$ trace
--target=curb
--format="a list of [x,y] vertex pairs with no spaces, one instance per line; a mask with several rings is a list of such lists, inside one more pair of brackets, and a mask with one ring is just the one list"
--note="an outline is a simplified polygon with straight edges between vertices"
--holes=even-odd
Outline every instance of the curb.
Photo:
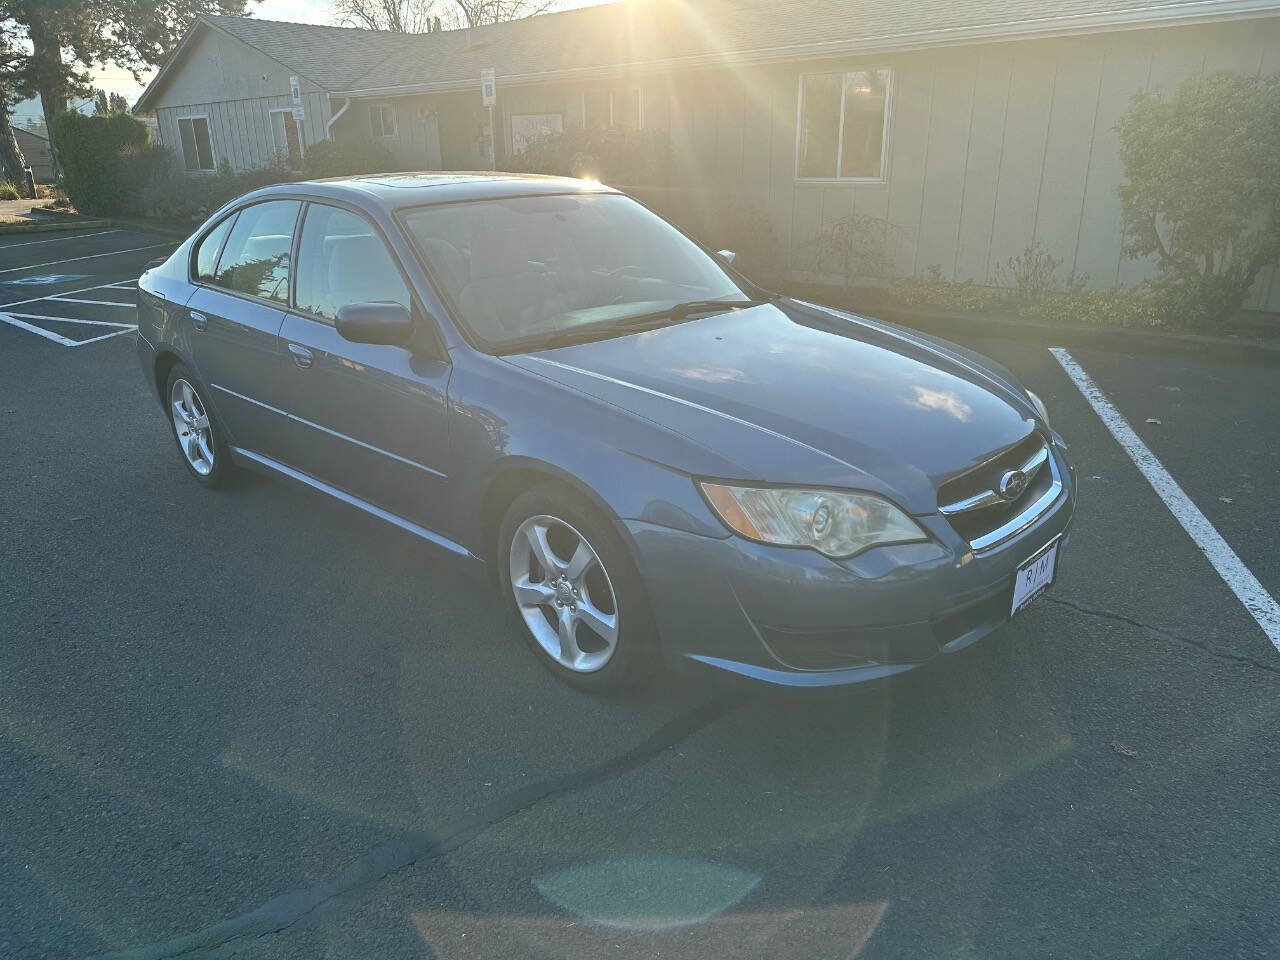
[[180,241],[186,239],[196,227],[184,231],[154,223],[145,219],[109,218],[101,222],[114,227],[153,233],[158,235],[171,237]]
[[0,236],[30,233],[37,233],[66,231],[101,227],[110,225],[110,221],[103,219],[87,219],[74,221],[58,222],[50,222],[34,221],[23,223],[8,223],[0,224]]

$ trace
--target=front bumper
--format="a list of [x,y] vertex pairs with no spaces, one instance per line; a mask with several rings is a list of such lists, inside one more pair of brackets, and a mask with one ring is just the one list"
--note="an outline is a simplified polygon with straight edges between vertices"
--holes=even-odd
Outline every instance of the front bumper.
[[1015,569],[1051,540],[1060,537],[1060,564],[1074,512],[1075,479],[1059,446],[1051,448],[1063,479],[1061,495],[1034,522],[992,550],[976,553],[940,514],[916,518],[934,538],[931,542],[875,548],[848,560],[833,561],[813,551],[756,544],[737,537],[711,538],[640,521],[626,522],[651,601],[665,658],[676,668],[706,666],[744,678],[787,687],[828,687],[857,683],[905,672],[969,646],[1009,620]]

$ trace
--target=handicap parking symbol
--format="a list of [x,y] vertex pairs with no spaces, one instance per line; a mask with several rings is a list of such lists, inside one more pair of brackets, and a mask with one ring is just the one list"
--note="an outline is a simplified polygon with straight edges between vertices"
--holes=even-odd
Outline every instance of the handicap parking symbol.
[[6,285],[31,285],[35,286],[60,284],[61,283],[84,279],[89,275],[77,274],[44,274],[4,280],[0,282]]

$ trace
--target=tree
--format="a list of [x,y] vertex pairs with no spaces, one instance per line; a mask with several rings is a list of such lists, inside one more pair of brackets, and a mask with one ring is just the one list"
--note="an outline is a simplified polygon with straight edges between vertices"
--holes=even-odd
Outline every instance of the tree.
[[17,100],[18,77],[23,65],[23,52],[18,44],[16,30],[11,23],[0,23],[0,176],[24,189],[26,161],[20,146],[13,131],[10,114]]
[[138,79],[145,68],[162,64],[198,15],[204,12],[242,14],[247,0],[0,0],[0,20],[31,48],[13,79],[13,92],[20,96],[40,95],[47,127],[51,128],[53,115],[66,108],[70,95],[87,95],[90,89],[88,67],[109,62],[128,70]]
[[1265,78],[1220,72],[1190,78],[1168,99],[1158,91],[1141,91],[1117,125],[1126,180],[1119,189],[1126,235],[1124,253],[1131,257],[1156,256],[1158,274],[1149,284],[1160,313],[1168,322],[1220,324],[1230,319],[1242,304],[1261,270],[1280,259],[1280,74]]
[[426,33],[439,31],[441,27],[440,4],[435,0],[334,0],[333,10],[336,18],[343,24],[371,29],[401,33]]
[[334,0],[334,12],[341,23],[370,29],[406,33],[425,33],[438,31],[444,27],[453,28],[479,26],[519,19],[545,12],[554,5],[555,0]]
[[472,27],[520,19],[547,12],[554,4],[554,0],[453,0],[465,26]]

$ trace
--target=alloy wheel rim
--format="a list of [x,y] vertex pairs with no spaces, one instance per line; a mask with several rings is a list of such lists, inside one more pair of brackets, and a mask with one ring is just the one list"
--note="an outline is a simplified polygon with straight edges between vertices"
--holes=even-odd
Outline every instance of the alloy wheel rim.
[[189,382],[183,379],[177,379],[171,390],[170,402],[173,424],[179,445],[188,463],[198,475],[207,476],[212,472],[214,464],[214,446],[208,414],[198,394]]
[[540,514],[524,521],[516,530],[510,546],[509,567],[511,588],[521,617],[543,651],[563,667],[577,673],[591,673],[604,667],[615,653],[620,625],[616,597],[609,575],[595,550],[583,535],[564,520]]

